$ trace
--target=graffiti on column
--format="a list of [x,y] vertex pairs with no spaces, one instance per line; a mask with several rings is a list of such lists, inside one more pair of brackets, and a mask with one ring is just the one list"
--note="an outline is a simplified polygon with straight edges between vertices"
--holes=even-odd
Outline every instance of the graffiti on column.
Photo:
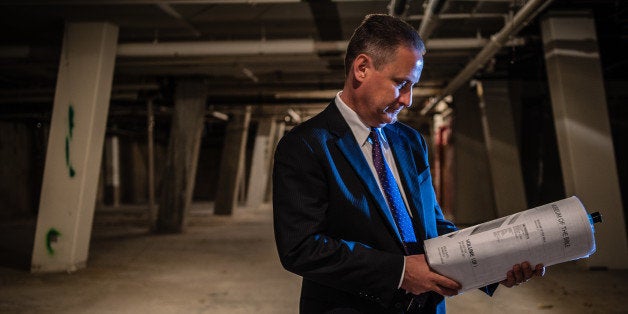
[[71,163],[70,158],[70,143],[72,139],[74,124],[74,110],[72,105],[70,104],[68,111],[68,129],[66,134],[65,143],[65,148],[66,166],[68,167],[69,175],[72,179],[75,175],[75,171]]
[[58,237],[62,234],[54,228],[50,228],[46,235],[46,247],[49,255],[53,256],[55,252],[52,246],[52,243],[56,243],[58,241]]

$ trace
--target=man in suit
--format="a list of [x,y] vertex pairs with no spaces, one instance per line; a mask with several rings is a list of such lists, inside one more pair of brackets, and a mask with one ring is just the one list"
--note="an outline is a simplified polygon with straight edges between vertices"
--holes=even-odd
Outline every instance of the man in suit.
[[[323,112],[296,127],[282,138],[275,153],[273,198],[275,235],[280,260],[286,269],[303,277],[300,305],[301,313],[428,313],[445,312],[443,297],[457,294],[460,285],[453,280],[431,271],[423,253],[422,240],[455,231],[456,227],[444,218],[436,199],[432,184],[425,141],[417,131],[396,121],[398,112],[412,104],[412,88],[419,80],[423,65],[424,45],[416,31],[404,21],[387,15],[369,15],[355,31],[350,41],[345,59],[346,77],[344,88]],[[526,262],[513,267],[502,284],[511,287],[545,271],[541,264],[532,269]],[[497,288],[495,284],[484,289],[489,295]]]

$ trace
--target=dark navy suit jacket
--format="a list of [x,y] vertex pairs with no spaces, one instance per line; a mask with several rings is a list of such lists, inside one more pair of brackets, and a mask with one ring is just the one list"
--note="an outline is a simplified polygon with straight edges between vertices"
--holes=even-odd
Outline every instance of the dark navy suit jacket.
[[[280,260],[286,269],[303,277],[301,296],[301,313],[320,313],[334,310],[338,313],[376,313],[399,312],[400,301],[409,296],[398,288],[402,274],[404,253],[400,237],[389,209],[369,166],[351,130],[333,101],[323,112],[296,127],[283,137],[276,149],[273,176],[273,196],[275,236]],[[386,125],[383,129],[393,153],[413,218],[417,239],[428,239],[456,230],[455,226],[445,219],[437,202],[432,184],[425,140],[417,131],[401,123]],[[443,296],[430,292],[427,312],[444,312]]]

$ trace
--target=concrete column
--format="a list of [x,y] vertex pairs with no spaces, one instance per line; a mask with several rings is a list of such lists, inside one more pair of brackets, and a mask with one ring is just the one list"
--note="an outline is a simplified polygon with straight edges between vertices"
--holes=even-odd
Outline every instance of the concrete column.
[[606,97],[597,44],[594,20],[590,12],[578,12],[550,13],[543,19],[541,24],[548,78],[566,196],[577,195],[589,211],[600,211],[605,221],[596,227],[597,252],[585,261],[589,267],[628,268],[628,253],[623,210],[606,101]]
[[31,217],[37,205],[32,201],[36,196],[37,191],[31,187],[35,185],[34,175],[42,175],[34,173],[36,168],[34,167],[33,148],[36,147],[33,142],[33,138],[30,134],[29,125],[22,123],[0,121],[0,159],[5,166],[0,167],[0,177],[5,179],[0,181],[0,199],[2,203],[2,209],[0,209],[0,221],[5,221],[14,217]]
[[43,180],[32,260],[31,271],[35,273],[41,272],[72,271],[85,266],[87,260],[103,149],[117,44],[118,27],[107,23],[70,23],[66,25],[57,81]]
[[106,173],[105,177],[106,185],[106,198],[110,206],[117,207],[120,205],[120,156],[119,152],[120,150],[119,139],[117,135],[114,135],[107,138],[105,142],[105,163]]
[[[270,173],[272,173],[274,163],[274,159],[273,157],[277,146],[280,140],[284,134],[286,129],[286,125],[284,121],[280,120],[276,122],[276,126],[272,141],[272,145],[270,161]],[[272,201],[272,175],[269,174],[266,186],[266,191],[264,201],[268,203]]]
[[488,158],[495,204],[498,217],[506,216],[527,209],[524,182],[522,173],[512,108],[509,93],[509,86],[507,81],[478,81],[476,85],[482,117],[483,132]]
[[147,161],[145,146],[143,144],[135,140],[131,140],[127,142],[128,151],[125,155],[128,157],[125,158],[126,164],[125,170],[126,174],[124,181],[127,185],[124,189],[125,193],[123,199],[128,201],[133,204],[146,204],[147,200]]
[[479,223],[496,218],[496,213],[489,164],[485,146],[478,100],[475,92],[469,88],[460,88],[453,96],[455,108],[455,115],[453,127],[454,155],[455,164],[453,168],[455,172],[454,195],[454,211],[455,222],[459,224],[472,224]]
[[241,184],[241,180],[245,169],[246,144],[251,114],[251,107],[247,106],[241,113],[233,114],[228,123],[226,130],[226,136],[221,159],[219,179],[216,195],[214,213],[218,215],[231,215],[234,209],[237,205],[237,199]]
[[206,105],[206,88],[202,82],[192,81],[182,81],[177,84],[175,92],[175,109],[172,122],[168,149],[161,188],[161,194],[155,231],[159,233],[180,233],[184,231],[194,189],[194,185],[202,131],[204,126]]
[[148,202],[148,222],[151,229],[156,229],[156,221],[158,216],[155,199],[155,171],[154,173],[155,165],[154,128],[155,122],[153,108],[153,100],[151,97],[147,102],[147,170],[146,168],[147,176]]
[[271,164],[274,136],[276,124],[272,117],[259,120],[253,151],[250,174],[248,184],[246,205],[251,208],[256,209],[264,202],[270,170]]

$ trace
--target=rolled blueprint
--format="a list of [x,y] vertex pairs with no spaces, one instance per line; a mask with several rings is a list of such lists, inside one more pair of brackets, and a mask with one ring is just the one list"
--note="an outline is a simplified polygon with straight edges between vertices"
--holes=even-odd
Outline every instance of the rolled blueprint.
[[433,270],[458,282],[463,286],[460,292],[504,280],[508,271],[516,264],[527,261],[533,266],[540,263],[548,266],[576,259],[587,257],[595,251],[595,245],[593,220],[577,197],[572,197],[524,211],[424,241],[426,259]]

